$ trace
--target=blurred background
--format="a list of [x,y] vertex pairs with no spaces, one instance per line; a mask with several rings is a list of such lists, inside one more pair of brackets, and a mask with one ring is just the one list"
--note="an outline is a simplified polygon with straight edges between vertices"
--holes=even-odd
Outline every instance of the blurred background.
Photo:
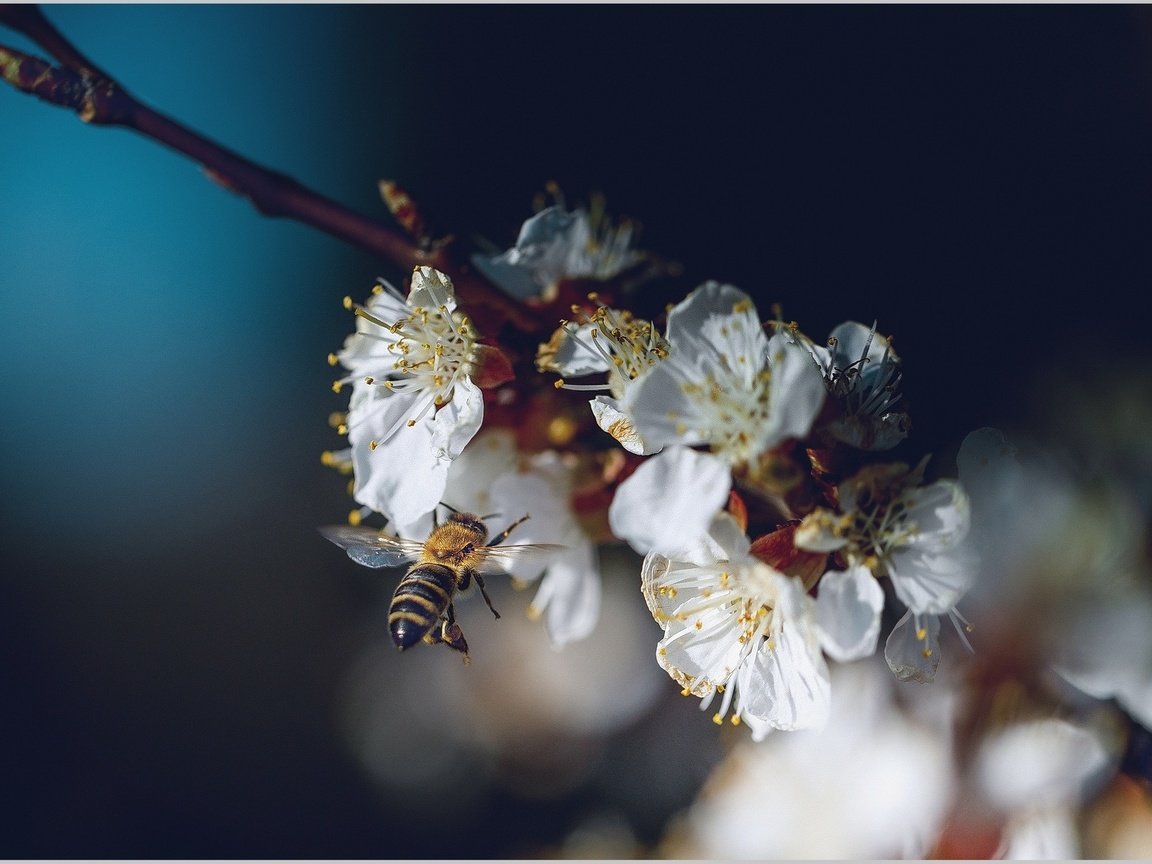
[[[428,649],[399,656],[388,643],[384,617],[395,579],[356,567],[314,529],[343,519],[350,506],[341,480],[319,464],[321,451],[340,445],[326,418],[343,407],[325,359],[352,327],[340,298],[365,296],[375,276],[402,279],[391,266],[298,224],[264,219],[183,157],[126,130],[86,127],[71,114],[5,87],[0,92],[0,722],[5,746],[0,851],[5,857],[462,857],[653,854],[742,733],[716,729],[653,663],[658,632],[637,591],[637,561],[621,550],[606,550],[604,619],[594,637],[557,655],[522,611],[529,598],[496,585],[497,624],[478,603],[462,605],[474,663]],[[450,6],[47,6],[49,19],[140,99],[223,144],[364,213],[386,219],[376,180],[395,178],[449,231],[508,247],[546,181],[557,180],[572,205],[602,191],[611,213],[640,221],[642,246],[684,265],[679,297],[707,277],[733,282],[819,339],[843,320],[878,321],[903,356],[916,453],[936,452],[945,473],[964,433],[989,423],[1092,444],[1093,416],[1077,409],[1102,398],[1133,470],[1148,468],[1152,203],[1152,15],[1143,7],[457,7]],[[27,40],[0,29],[0,43],[40,54]]]

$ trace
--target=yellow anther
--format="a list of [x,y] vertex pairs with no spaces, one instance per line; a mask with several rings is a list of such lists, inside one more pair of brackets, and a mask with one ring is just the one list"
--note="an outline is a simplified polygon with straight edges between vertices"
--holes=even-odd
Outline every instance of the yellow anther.
[[372,289],[372,293],[375,295],[379,295],[383,293],[384,289],[381,284],[375,284]]
[[364,384],[370,385],[374,384],[374,378],[371,376],[367,376],[364,380]]
[[409,419],[406,424],[409,428],[414,427],[416,423],[416,419]]
[[695,629],[700,630],[701,630],[703,626],[701,620],[697,619],[694,624]]
[[921,641],[925,640],[927,636],[927,631],[925,628],[921,628],[916,631],[916,638]]
[[377,440],[374,439],[369,442],[369,448],[371,451],[375,451],[379,445]]
[[685,687],[680,691],[682,696],[687,696],[691,695],[689,688]]
[[731,724],[734,726],[740,726],[741,722],[740,716],[736,714],[733,714],[730,719]]
[[359,510],[353,510],[347,515],[348,523],[353,526],[360,526],[362,519],[361,514]]
[[332,385],[332,391],[337,394],[341,392],[343,385],[342,381],[334,381]]
[[714,714],[712,719],[715,725],[723,725],[723,716],[719,713]]
[[346,424],[342,423],[335,428],[339,435],[348,435],[348,427]]
[[930,658],[933,653],[931,649],[925,648],[922,653],[924,658]]
[[337,354],[330,352],[327,356],[327,361],[330,366],[335,366],[339,361]]
[[561,378],[556,380],[553,385],[557,389],[563,389],[565,385],[565,381]]
[[330,451],[323,451],[321,455],[321,464],[327,467],[331,467],[334,463],[334,454]]
[[543,611],[540,607],[530,603],[526,610],[526,615],[529,620],[533,621],[537,621],[542,617]]
[[354,304],[350,296],[345,296],[342,302],[343,306],[346,310],[350,310],[353,308]]

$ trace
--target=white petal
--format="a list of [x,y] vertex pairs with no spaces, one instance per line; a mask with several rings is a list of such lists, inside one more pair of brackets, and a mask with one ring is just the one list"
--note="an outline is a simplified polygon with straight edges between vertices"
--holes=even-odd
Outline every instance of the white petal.
[[[382,378],[395,371],[396,356],[387,349],[397,341],[397,335],[362,316],[357,316],[355,320],[356,330],[345,339],[344,347],[337,355],[342,365],[359,376],[371,375]],[[411,311],[401,299],[386,291],[373,295],[365,305],[371,315],[387,324],[392,324],[408,316]]]
[[926,553],[913,547],[903,547],[890,554],[887,564],[888,575],[900,600],[915,613],[937,615],[942,614],[953,608],[971,585],[974,571],[974,562],[969,550],[963,547],[939,554]]
[[[500,477],[492,484],[491,495],[493,504],[501,513],[501,524],[510,523],[526,513],[531,517],[518,526],[507,542],[514,544],[557,543],[574,547],[587,541],[576,524],[568,503],[568,475],[563,466],[555,465],[522,472],[511,472]],[[535,581],[555,559],[525,558],[514,561],[508,572],[520,582]]]
[[624,449],[637,455],[649,455],[656,452],[661,448],[647,446],[635,427],[630,414],[626,413],[618,401],[609,397],[599,396],[591,400],[589,404],[599,427],[618,441]]
[[608,372],[612,367],[611,360],[595,347],[599,337],[594,337],[592,332],[598,332],[599,324],[586,323],[572,330],[565,329],[560,336],[554,338],[556,350],[547,367],[563,376],[576,377],[601,372]]
[[545,611],[545,625],[553,646],[559,648],[569,643],[586,638],[594,629],[599,619],[601,599],[601,580],[595,558],[595,551],[591,543],[583,542],[573,546],[550,564],[531,606]]
[[1007,822],[1003,832],[1001,846],[994,857],[1006,860],[1073,860],[1081,857],[1078,828],[1076,824],[1077,816],[1074,807],[1061,806],[1043,809],[1029,809],[1013,816]]
[[845,571],[829,571],[821,577],[816,604],[816,624],[824,651],[838,661],[847,662],[874,654],[877,645],[884,594],[879,584],[866,567],[857,566]]
[[668,312],[667,339],[674,346],[686,343],[691,344],[699,340],[707,322],[714,317],[729,318],[738,307],[751,302],[747,294],[733,286],[712,281],[708,281],[697,288]]
[[454,386],[452,399],[435,411],[431,446],[436,456],[450,460],[455,459],[478,431],[483,421],[483,396],[481,390],[465,377]]
[[777,605],[772,614],[780,618],[773,626],[775,633],[771,649],[766,641],[756,653],[754,660],[745,664],[737,678],[741,712],[761,718],[775,728],[785,730],[823,727],[827,721],[830,703],[830,677],[811,623],[811,602],[803,593],[799,580],[777,575],[780,586]]
[[967,536],[970,525],[970,505],[963,487],[956,481],[944,479],[923,487],[908,491],[902,496],[908,508],[907,519],[918,527],[916,535],[908,541],[910,545],[932,552],[944,551],[952,548]]
[[617,490],[609,510],[609,520],[613,533],[630,544],[640,555],[653,551],[672,557],[686,550],[706,532],[713,517],[727,500],[731,484],[729,468],[721,459],[683,447],[672,447],[646,460]]
[[933,615],[925,616],[921,621],[924,632],[924,639],[919,638],[913,615],[909,610],[893,629],[886,642],[885,659],[898,680],[926,683],[934,679],[939,663],[939,618]]
[[[437,458],[432,449],[432,418],[426,417],[412,427],[402,426],[396,433],[374,450],[369,449],[370,429],[351,428],[349,438],[351,444],[356,485],[354,496],[356,501],[382,513],[394,522],[405,525],[417,522],[434,509],[441,499],[446,485],[450,460]],[[411,398],[392,396],[397,406],[387,413],[388,417],[404,413],[410,406]]]
[[830,335],[830,341],[835,340],[836,345],[832,352],[832,361],[836,368],[846,369],[864,356],[865,345],[869,346],[867,356],[870,362],[863,364],[861,374],[872,368],[876,368],[886,356],[891,359],[898,359],[887,337],[873,331],[871,327],[854,321],[848,321],[837,326]]
[[786,333],[777,333],[768,342],[768,361],[772,376],[770,395],[771,415],[771,430],[765,437],[765,447],[770,447],[787,438],[803,438],[809,433],[813,422],[821,410],[827,391],[819,368],[808,351]]
[[703,376],[691,359],[682,359],[679,354],[674,354],[653,367],[628,387],[621,402],[621,408],[630,415],[636,431],[652,450],[672,444],[692,445],[706,442],[702,432],[710,423],[709,418],[700,414],[700,406],[685,393],[685,386],[697,383]]
[[452,462],[443,501],[456,509],[479,514],[501,513],[504,504],[495,502],[492,492],[496,483],[503,475],[515,472],[517,453],[513,431],[507,429],[483,430],[466,446],[461,454]]
[[[738,603],[731,603],[684,622],[671,617],[666,623],[666,637],[659,643],[657,655],[658,664],[672,675],[672,677],[696,695],[705,695],[717,685],[725,683],[739,667],[747,650],[738,640],[741,631]],[[695,627],[698,620],[701,627]]]
[[1088,729],[1058,718],[1012,724],[984,741],[976,758],[975,772],[985,796],[997,808],[1008,811],[1026,807],[1076,801],[1085,790],[1085,784],[1097,777],[1111,760],[1099,738]]
[[407,306],[414,308],[418,307],[428,310],[436,310],[443,306],[450,312],[456,309],[453,285],[450,277],[434,268],[427,266],[419,266],[413,269]]

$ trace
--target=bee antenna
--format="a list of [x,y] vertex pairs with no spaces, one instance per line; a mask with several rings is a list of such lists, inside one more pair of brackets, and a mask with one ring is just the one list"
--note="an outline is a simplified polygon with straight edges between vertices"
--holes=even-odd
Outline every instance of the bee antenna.
[[453,513],[457,513],[461,512],[459,510],[444,502],[440,502],[440,506],[444,507],[448,510]]
[[481,521],[486,521],[495,517],[499,516],[500,514],[498,511],[493,513],[484,515],[479,517]]

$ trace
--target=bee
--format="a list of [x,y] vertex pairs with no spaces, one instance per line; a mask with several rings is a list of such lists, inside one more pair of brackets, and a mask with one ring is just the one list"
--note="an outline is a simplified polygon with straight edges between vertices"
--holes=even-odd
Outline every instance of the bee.
[[506,570],[509,564],[524,557],[551,555],[566,548],[555,544],[526,544],[499,546],[513,530],[529,518],[528,513],[515,521],[488,544],[488,530],[483,517],[449,508],[450,512],[444,524],[437,524],[424,542],[403,539],[384,534],[373,528],[345,525],[327,526],[320,529],[323,536],[345,549],[352,560],[371,568],[395,566],[410,561],[415,561],[397,585],[389,609],[389,629],[394,642],[401,652],[420,641],[430,644],[440,642],[461,653],[465,662],[469,662],[467,642],[455,618],[453,602],[456,592],[468,589],[474,580],[494,617],[500,619],[486,590],[483,575]]

